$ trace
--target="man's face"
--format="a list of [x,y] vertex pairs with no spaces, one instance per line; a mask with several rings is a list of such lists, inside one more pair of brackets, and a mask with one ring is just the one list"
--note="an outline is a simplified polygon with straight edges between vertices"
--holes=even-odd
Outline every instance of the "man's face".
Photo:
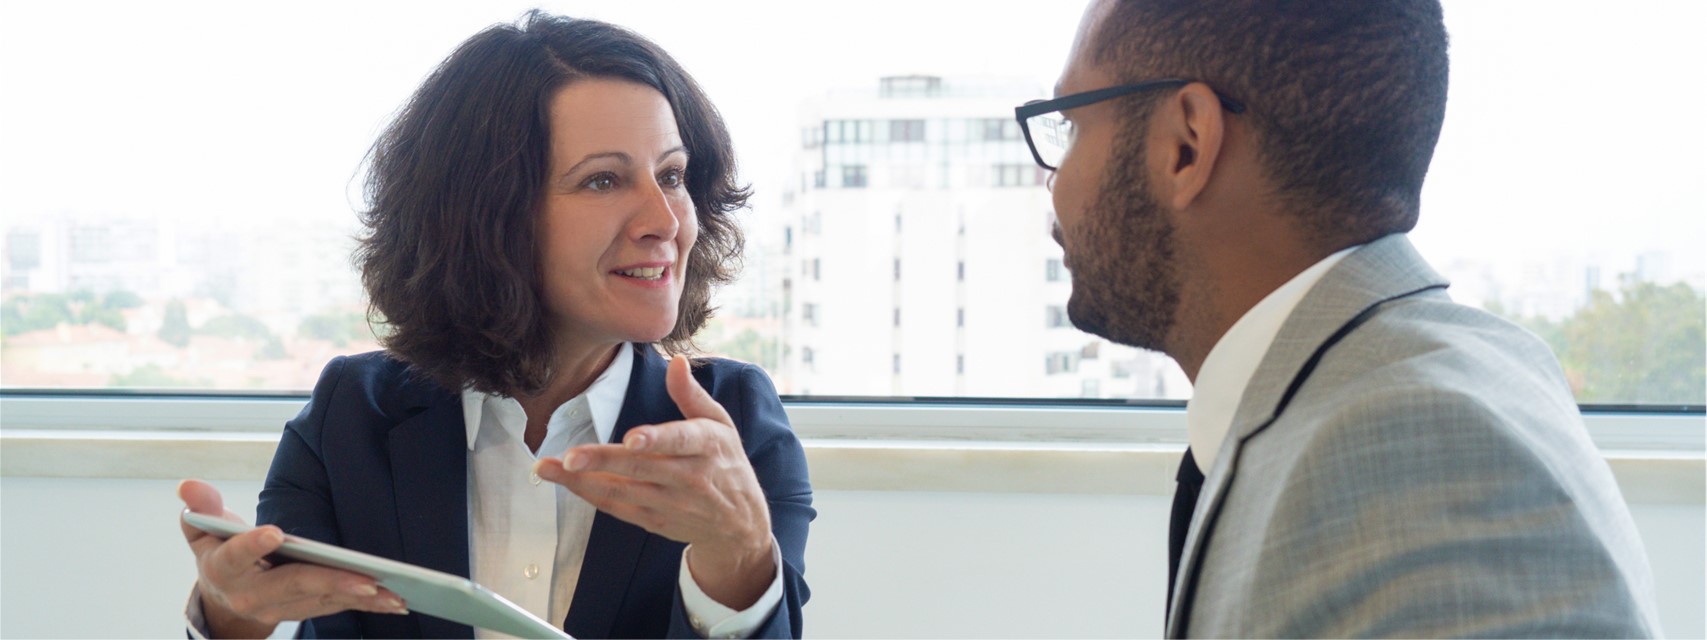
[[[1079,328],[1115,342],[1159,351],[1174,321],[1181,286],[1174,255],[1173,223],[1152,192],[1147,175],[1145,137],[1148,118],[1121,112],[1131,108],[1132,98],[1101,102],[1062,113],[1075,126],[1076,136],[1054,177],[1052,194],[1058,221],[1055,237],[1064,248],[1064,263],[1072,273],[1072,291],[1068,305],[1069,319]],[[1102,10],[1097,4],[1088,11],[1067,66],[1057,86],[1057,96],[1111,87],[1119,82],[1090,63],[1089,41]]]

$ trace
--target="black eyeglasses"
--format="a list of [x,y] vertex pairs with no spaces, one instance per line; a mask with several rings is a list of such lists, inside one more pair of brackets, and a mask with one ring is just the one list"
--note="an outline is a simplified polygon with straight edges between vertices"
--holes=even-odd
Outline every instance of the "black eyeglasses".
[[[1075,138],[1072,123],[1060,116],[1058,112],[1153,89],[1181,87],[1193,82],[1185,79],[1160,79],[1079,93],[1049,100],[1036,100],[1015,108],[1015,114],[1034,158],[1040,166],[1054,172]],[[1227,111],[1237,114],[1247,110],[1243,104],[1216,92],[1217,97]]]

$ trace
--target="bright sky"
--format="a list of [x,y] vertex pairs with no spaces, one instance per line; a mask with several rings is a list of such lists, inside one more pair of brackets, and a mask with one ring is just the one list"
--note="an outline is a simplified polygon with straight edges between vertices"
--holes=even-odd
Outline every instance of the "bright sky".
[[[1075,1],[669,2],[497,2],[6,2],[0,5],[0,215],[6,224],[60,212],[133,214],[190,221],[316,217],[350,223],[359,162],[378,130],[430,69],[461,41],[490,23],[512,20],[531,6],[624,24],[661,43],[702,83],[730,122],[744,169],[760,191],[760,207],[780,193],[797,139],[796,104],[832,85],[871,86],[879,76],[902,73],[1013,76],[1052,86],[1084,4]],[[1608,256],[1616,269],[1639,251],[1668,252],[1675,276],[1700,273],[1707,248],[1707,82],[1707,3],[1690,0],[1613,2],[1449,1],[1445,9],[1453,41],[1453,84],[1446,127],[1426,190],[1418,242],[1437,263],[1470,257],[1506,262],[1549,255]]]

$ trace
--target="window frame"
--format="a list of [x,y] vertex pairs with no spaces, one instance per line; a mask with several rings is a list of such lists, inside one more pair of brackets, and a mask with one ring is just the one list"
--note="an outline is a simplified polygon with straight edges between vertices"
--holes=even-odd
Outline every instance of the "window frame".
[[[888,440],[1017,443],[1087,446],[1165,445],[1183,447],[1186,441],[1184,401],[1062,400],[999,398],[884,398],[784,395],[781,399],[796,433],[803,439],[862,441]],[[307,392],[162,394],[157,391],[130,392],[9,389],[0,392],[0,413],[5,431],[46,430],[65,432],[134,431],[228,433],[276,433],[306,405]],[[1603,451],[1704,455],[1707,451],[1703,406],[1670,406],[1580,405],[1591,440]]]

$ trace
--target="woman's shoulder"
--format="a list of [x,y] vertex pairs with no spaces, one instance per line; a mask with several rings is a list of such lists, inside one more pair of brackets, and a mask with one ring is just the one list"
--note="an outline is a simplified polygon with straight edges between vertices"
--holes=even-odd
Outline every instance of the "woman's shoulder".
[[374,351],[365,353],[334,357],[324,368],[310,398],[310,410],[317,407],[335,414],[361,413],[388,416],[409,413],[411,408],[430,405],[459,395],[433,382],[387,351]]

